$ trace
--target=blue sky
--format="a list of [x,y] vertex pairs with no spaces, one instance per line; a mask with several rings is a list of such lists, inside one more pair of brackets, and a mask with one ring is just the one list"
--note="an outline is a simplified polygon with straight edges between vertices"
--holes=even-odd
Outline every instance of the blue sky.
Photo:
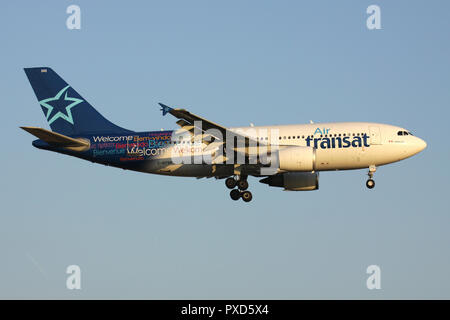
[[[450,96],[449,1],[193,1],[132,1],[128,2],[94,1],[6,1],[0,5],[0,31],[2,66],[0,85],[3,112],[0,129],[3,136],[0,225],[0,298],[135,298],[139,299],[226,298],[302,299],[307,298],[450,298],[449,211],[447,204],[450,154],[447,136]],[[181,107],[226,126],[235,126],[337,121],[371,121],[404,126],[429,143],[426,151],[402,162],[379,168],[375,176],[377,187],[370,191],[365,188],[366,170],[321,173],[320,190],[312,192],[284,192],[249,179],[254,198],[250,204],[231,201],[222,180],[163,177],[119,170],[32,148],[33,137],[18,128],[21,124],[49,128],[22,69],[35,66],[51,66],[103,115],[120,126],[143,131],[175,128],[175,118],[161,117],[157,102]],[[66,290],[66,266],[78,264],[82,271],[82,290]],[[380,5],[382,30],[366,29],[366,8],[372,4]],[[66,29],[66,8],[73,3],[81,7],[81,30]],[[366,267],[373,264],[381,266],[381,290],[366,289]]]

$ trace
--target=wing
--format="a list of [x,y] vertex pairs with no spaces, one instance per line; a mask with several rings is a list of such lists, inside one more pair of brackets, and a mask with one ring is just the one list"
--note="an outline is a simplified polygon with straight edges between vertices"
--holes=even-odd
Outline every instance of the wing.
[[163,115],[169,113],[179,119],[180,119],[177,123],[180,127],[188,131],[192,132],[193,128],[197,128],[203,133],[207,133],[207,131],[215,131],[220,132],[222,137],[215,136],[214,133],[210,134],[216,137],[215,138],[225,142],[227,137],[236,137],[244,139],[248,142],[252,142],[256,145],[258,142],[251,137],[234,131],[231,131],[225,127],[206,119],[192,113],[184,109],[175,109],[161,103],[160,104]]
[[[190,132],[193,136],[195,127],[207,137],[211,136],[215,138],[211,141],[221,142],[222,144],[226,142],[227,137],[242,139],[242,141],[245,141],[245,147],[252,145],[256,146],[258,143],[258,141],[246,135],[230,130],[225,127],[206,119],[192,113],[184,109],[175,109],[161,103],[159,103],[163,115],[169,113],[180,120],[176,122],[181,128]],[[234,149],[236,150],[236,146]]]
[[[223,137],[226,137],[227,132],[227,128],[213,122],[191,113],[184,109],[175,109],[167,106],[161,103],[158,104],[162,107],[161,110],[165,116],[168,113],[181,120],[176,123],[181,127],[189,132],[195,126],[203,132],[213,129],[217,130],[221,133]],[[199,124],[195,122],[201,122]]]
[[[223,148],[223,154],[226,161],[227,153],[227,148],[232,148],[232,152],[236,152],[236,155],[240,154],[247,159],[251,156],[255,157],[258,153],[258,148],[263,145],[267,147],[264,141],[258,141],[251,137],[240,132],[233,131],[223,126],[194,114],[184,109],[172,108],[159,102],[163,115],[170,114],[179,119],[176,123],[184,130],[188,131],[192,135],[192,139],[198,138],[194,132],[202,133],[202,142],[208,145],[204,151],[210,151],[219,148]],[[236,139],[241,142],[236,145],[234,140],[228,146],[227,139]],[[258,160],[256,164],[259,164],[259,158]]]

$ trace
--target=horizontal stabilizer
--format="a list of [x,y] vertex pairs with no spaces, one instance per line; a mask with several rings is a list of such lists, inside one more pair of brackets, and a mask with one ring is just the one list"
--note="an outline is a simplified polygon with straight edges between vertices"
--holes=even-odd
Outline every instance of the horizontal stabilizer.
[[69,148],[76,151],[81,151],[89,149],[90,145],[89,141],[85,139],[73,138],[54,132],[42,128],[36,127],[20,127],[24,130],[53,146]]

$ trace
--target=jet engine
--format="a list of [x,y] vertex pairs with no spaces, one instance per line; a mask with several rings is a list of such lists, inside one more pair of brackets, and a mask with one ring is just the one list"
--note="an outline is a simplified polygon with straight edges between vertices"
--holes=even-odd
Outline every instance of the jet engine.
[[278,187],[282,187],[286,190],[293,191],[304,191],[315,190],[319,188],[319,174],[310,172],[287,172],[284,173],[273,175],[260,180],[261,183],[267,184],[270,186]]
[[278,151],[279,161],[279,169],[287,171],[313,171],[315,166],[315,149],[311,147],[293,146],[290,146],[282,148]]

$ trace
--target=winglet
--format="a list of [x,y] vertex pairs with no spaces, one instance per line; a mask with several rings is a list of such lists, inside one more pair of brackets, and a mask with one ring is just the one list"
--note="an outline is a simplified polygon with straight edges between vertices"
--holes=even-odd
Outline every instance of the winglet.
[[170,107],[161,103],[158,104],[161,106],[161,110],[163,115],[164,116],[172,110],[174,109]]

